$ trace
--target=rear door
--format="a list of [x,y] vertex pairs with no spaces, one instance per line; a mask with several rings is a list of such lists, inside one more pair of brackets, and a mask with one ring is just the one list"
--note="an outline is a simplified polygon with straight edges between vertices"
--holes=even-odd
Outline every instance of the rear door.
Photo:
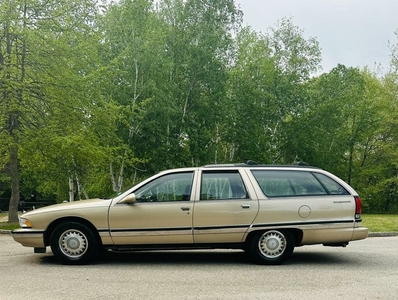
[[251,185],[246,175],[238,169],[218,170],[209,169],[201,171],[197,185],[195,197],[193,222],[195,243],[230,243],[241,242],[244,235],[252,223],[258,212],[258,203]]

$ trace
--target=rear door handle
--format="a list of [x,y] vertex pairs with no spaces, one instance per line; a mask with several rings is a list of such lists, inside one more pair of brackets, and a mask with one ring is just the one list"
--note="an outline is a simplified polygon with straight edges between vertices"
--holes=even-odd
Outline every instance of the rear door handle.
[[241,207],[243,209],[249,209],[251,206],[248,204],[242,204]]

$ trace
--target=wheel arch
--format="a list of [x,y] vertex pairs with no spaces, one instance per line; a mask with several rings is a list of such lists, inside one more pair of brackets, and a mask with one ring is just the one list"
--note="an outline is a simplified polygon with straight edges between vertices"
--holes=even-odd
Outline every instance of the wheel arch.
[[303,237],[303,231],[299,229],[295,228],[269,228],[265,229],[257,229],[253,231],[250,232],[247,236],[245,241],[245,245],[248,245],[253,237],[260,232],[265,232],[271,230],[285,230],[291,232],[294,238],[295,244],[294,246],[296,246],[300,245],[301,242]]
[[46,246],[50,246],[51,241],[51,236],[57,226],[63,223],[73,222],[82,224],[88,227],[92,232],[96,238],[98,243],[102,246],[102,242],[99,234],[97,229],[91,222],[86,219],[79,217],[65,217],[57,219],[50,223],[45,232],[44,237],[44,242]]

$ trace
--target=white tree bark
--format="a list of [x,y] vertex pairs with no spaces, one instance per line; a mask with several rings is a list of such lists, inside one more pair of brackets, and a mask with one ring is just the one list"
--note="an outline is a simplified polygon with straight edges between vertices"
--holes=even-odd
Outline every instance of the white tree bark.
[[89,197],[80,181],[78,176],[77,173],[75,173],[76,183],[79,199],[80,201],[82,198],[82,194],[83,194],[85,199],[88,199]]
[[73,177],[70,173],[69,178],[69,202],[75,201],[74,200],[74,182]]
[[122,160],[122,163],[120,167],[119,174],[117,180],[113,169],[113,164],[111,161],[110,166],[110,174],[112,185],[113,190],[115,193],[119,193],[122,189],[123,184],[124,168],[124,157]]

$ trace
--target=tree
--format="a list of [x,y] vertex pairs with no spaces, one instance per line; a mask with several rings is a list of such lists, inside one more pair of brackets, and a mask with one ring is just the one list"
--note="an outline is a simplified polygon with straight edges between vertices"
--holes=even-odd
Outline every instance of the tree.
[[28,29],[28,3],[25,1],[3,1],[0,7],[0,16],[2,20],[1,27],[0,67],[1,77],[0,87],[1,101],[1,131],[4,141],[3,147],[7,149],[8,160],[4,167],[6,174],[10,177],[11,187],[11,197],[9,207],[9,221],[14,222],[18,222],[18,217],[17,213],[20,193],[19,162],[18,156],[20,140],[20,134],[31,121],[29,114],[34,105],[32,105],[31,99],[36,100],[40,93],[40,86],[30,78],[29,66],[27,62],[29,60]]
[[[66,199],[66,194],[60,191],[68,189],[64,186],[69,186],[69,200],[73,201],[77,197],[87,198],[89,189],[84,189],[84,182],[89,183],[89,174],[93,172],[104,158],[104,148],[98,140],[107,132],[98,132],[104,127],[97,124],[106,124],[107,117],[111,118],[114,114],[102,114],[104,107],[93,91],[93,73],[99,66],[98,51],[97,46],[99,38],[96,32],[97,5],[91,1],[68,1],[64,3],[58,3],[45,22],[34,32],[38,40],[42,41],[41,48],[50,50],[43,54],[40,61],[41,68],[36,72],[41,79],[47,104],[46,113],[34,130],[30,131],[26,138],[23,165],[27,172],[34,169],[37,174],[41,174],[43,183],[38,188],[44,191],[57,191],[60,198]],[[32,162],[31,157],[42,163]],[[99,116],[105,117],[101,120],[97,120]]]
[[[161,7],[161,13],[165,21],[170,27],[170,32],[166,41],[167,52],[166,54],[171,63],[169,84],[171,93],[168,97],[173,99],[178,113],[175,126],[174,139],[176,158],[181,157],[185,165],[195,165],[212,162],[217,162],[221,143],[220,139],[224,136],[227,107],[226,97],[227,67],[231,60],[233,42],[232,33],[240,26],[242,14],[232,0],[214,1],[200,1],[196,0],[184,1],[177,0],[173,1],[165,1]],[[187,152],[189,156],[185,156]]]
[[276,135],[275,131],[279,129],[279,120],[277,113],[279,108],[275,98],[274,89],[273,90],[276,70],[274,61],[271,55],[271,51],[264,37],[256,33],[248,27],[241,31],[237,37],[237,58],[233,66],[230,71],[229,82],[229,98],[231,110],[228,115],[229,129],[228,139],[230,152],[227,156],[230,161],[240,161],[253,160],[265,163],[273,162],[278,155],[274,144]]
[[304,89],[304,83],[308,80],[310,75],[318,69],[320,60],[320,50],[317,42],[314,38],[304,39],[302,31],[292,24],[291,19],[283,19],[265,35],[260,35],[249,29],[244,29],[238,36],[238,56],[236,62],[231,71],[231,82],[230,87],[232,104],[235,109],[233,125],[235,124],[231,134],[234,138],[232,145],[239,160],[253,159],[265,163],[282,163],[290,159],[286,154],[285,144],[289,121],[296,118],[302,113],[306,104]]
[[308,85],[309,99],[307,109],[297,118],[291,121],[291,134],[288,140],[291,157],[298,157],[313,165],[326,169],[338,175],[351,184],[354,174],[358,174],[360,166],[366,158],[369,151],[370,142],[375,138],[374,134],[380,123],[380,111],[381,104],[379,87],[371,88],[375,80],[369,73],[355,68],[347,68],[343,65],[339,65],[327,74],[323,74],[318,78],[314,78]]
[[[18,219],[17,212],[20,193],[20,151],[27,139],[33,131],[45,125],[46,116],[52,112],[52,105],[60,98],[54,97],[55,86],[71,90],[64,78],[59,74],[66,75],[60,70],[65,70],[65,63],[65,59],[71,53],[60,51],[56,40],[69,41],[68,47],[73,48],[74,44],[72,29],[76,32],[84,32],[90,22],[87,18],[95,7],[91,1],[50,1],[44,2],[31,0],[19,0],[15,1],[3,1],[0,6],[1,22],[1,44],[0,65],[2,77],[0,88],[1,98],[2,125],[1,130],[7,144],[9,159],[4,168],[10,177],[12,191],[9,209],[9,221],[15,223]],[[70,60],[69,69],[74,69]]]
[[373,80],[369,90],[373,91],[378,90],[378,100],[380,104],[378,111],[380,120],[379,125],[372,128],[373,134],[373,138],[369,140],[361,165],[363,168],[355,182],[358,186],[364,198],[365,210],[372,212],[389,213],[394,213],[398,211],[397,191],[398,166],[397,162],[398,158],[397,146],[398,134],[397,117],[398,113],[397,109],[398,91],[398,49],[396,45],[391,45],[391,55],[390,70],[383,78]]
[[[235,7],[233,1],[168,1],[160,1],[154,8],[151,1],[123,1],[111,7],[104,20],[103,80],[113,79],[102,85],[103,96],[114,102],[121,109],[123,116],[118,128],[118,137],[123,141],[124,149],[130,151],[129,166],[142,170],[140,174],[151,173],[170,167],[191,165],[215,160],[216,146],[215,136],[223,117],[222,109],[227,75],[226,66],[230,57],[226,54],[232,43],[231,31],[241,14]],[[118,165],[122,168],[124,154],[120,154]]]
[[[112,5],[101,20],[100,27],[102,38],[102,42],[99,47],[99,53],[102,67],[95,73],[96,81],[93,87],[100,92],[98,97],[107,107],[111,107],[116,114],[108,131],[110,133],[105,142],[108,147],[108,166],[114,192],[119,192],[122,188],[125,177],[135,177],[135,173],[130,170],[138,170],[138,164],[149,159],[147,152],[148,137],[143,137],[142,128],[148,113],[154,114],[147,108],[156,100],[156,96],[165,81],[164,62],[162,61],[164,46],[163,34],[164,28],[156,17],[151,1],[145,0],[130,1],[126,0]],[[159,120],[162,116],[156,116]]]

